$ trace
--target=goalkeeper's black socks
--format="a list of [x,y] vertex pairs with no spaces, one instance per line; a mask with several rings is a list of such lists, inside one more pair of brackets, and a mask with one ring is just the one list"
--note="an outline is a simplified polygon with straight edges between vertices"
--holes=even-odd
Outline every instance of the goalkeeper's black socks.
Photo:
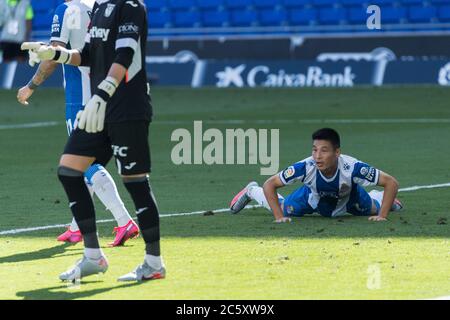
[[155,256],[160,256],[160,238],[159,217],[159,213],[155,198],[151,190],[150,184],[147,177],[141,177],[143,178],[124,179],[124,183],[134,202],[140,230],[146,245],[146,253]]
[[96,230],[95,211],[92,199],[84,180],[83,172],[78,171],[67,167],[60,166],[58,169],[58,177],[61,182],[68,197],[70,208],[75,219],[83,236],[85,248],[99,248],[99,244]]

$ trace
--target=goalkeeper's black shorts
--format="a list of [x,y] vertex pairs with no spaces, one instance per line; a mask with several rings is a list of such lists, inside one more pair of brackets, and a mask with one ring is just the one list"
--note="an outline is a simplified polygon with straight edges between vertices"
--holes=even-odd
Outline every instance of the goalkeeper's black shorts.
[[151,166],[150,149],[148,141],[149,121],[139,120],[116,123],[105,123],[105,127],[102,132],[94,133],[88,133],[77,128],[71,134],[64,150],[64,154],[70,154],[97,158],[95,162],[105,166],[114,155],[118,172],[120,175],[133,175],[147,173],[151,172]]

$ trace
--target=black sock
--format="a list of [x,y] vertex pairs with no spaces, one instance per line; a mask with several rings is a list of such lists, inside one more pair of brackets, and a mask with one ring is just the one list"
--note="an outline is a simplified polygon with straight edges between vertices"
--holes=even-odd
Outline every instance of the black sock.
[[129,180],[124,183],[134,202],[136,209],[139,227],[144,240],[146,244],[146,253],[151,255],[158,256],[160,255],[160,244],[159,213],[155,198],[151,190],[149,182],[147,178],[143,178],[132,181]]
[[85,242],[85,247],[92,248],[99,248],[98,239],[94,240],[90,235],[94,234],[97,239],[96,230],[95,211],[92,199],[86,185],[85,185],[83,173],[66,167],[58,167],[58,177],[64,188],[68,198],[73,216],[77,223]]

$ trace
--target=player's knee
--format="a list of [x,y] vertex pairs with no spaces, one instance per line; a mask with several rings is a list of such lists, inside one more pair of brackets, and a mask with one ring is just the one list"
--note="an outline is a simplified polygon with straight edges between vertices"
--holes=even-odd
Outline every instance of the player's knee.
[[122,180],[124,183],[143,182],[148,181],[149,177],[148,174],[141,174],[139,175],[134,175],[130,176],[122,175],[121,174]]
[[60,180],[61,180],[62,177],[81,177],[83,176],[83,172],[77,170],[69,167],[63,166],[60,165],[57,170],[57,174]]

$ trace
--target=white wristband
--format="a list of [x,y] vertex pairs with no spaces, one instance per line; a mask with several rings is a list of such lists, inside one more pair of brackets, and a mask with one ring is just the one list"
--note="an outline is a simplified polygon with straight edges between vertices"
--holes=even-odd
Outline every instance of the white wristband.
[[98,89],[105,91],[111,98],[118,86],[118,83],[116,79],[110,76],[109,76],[99,84]]

